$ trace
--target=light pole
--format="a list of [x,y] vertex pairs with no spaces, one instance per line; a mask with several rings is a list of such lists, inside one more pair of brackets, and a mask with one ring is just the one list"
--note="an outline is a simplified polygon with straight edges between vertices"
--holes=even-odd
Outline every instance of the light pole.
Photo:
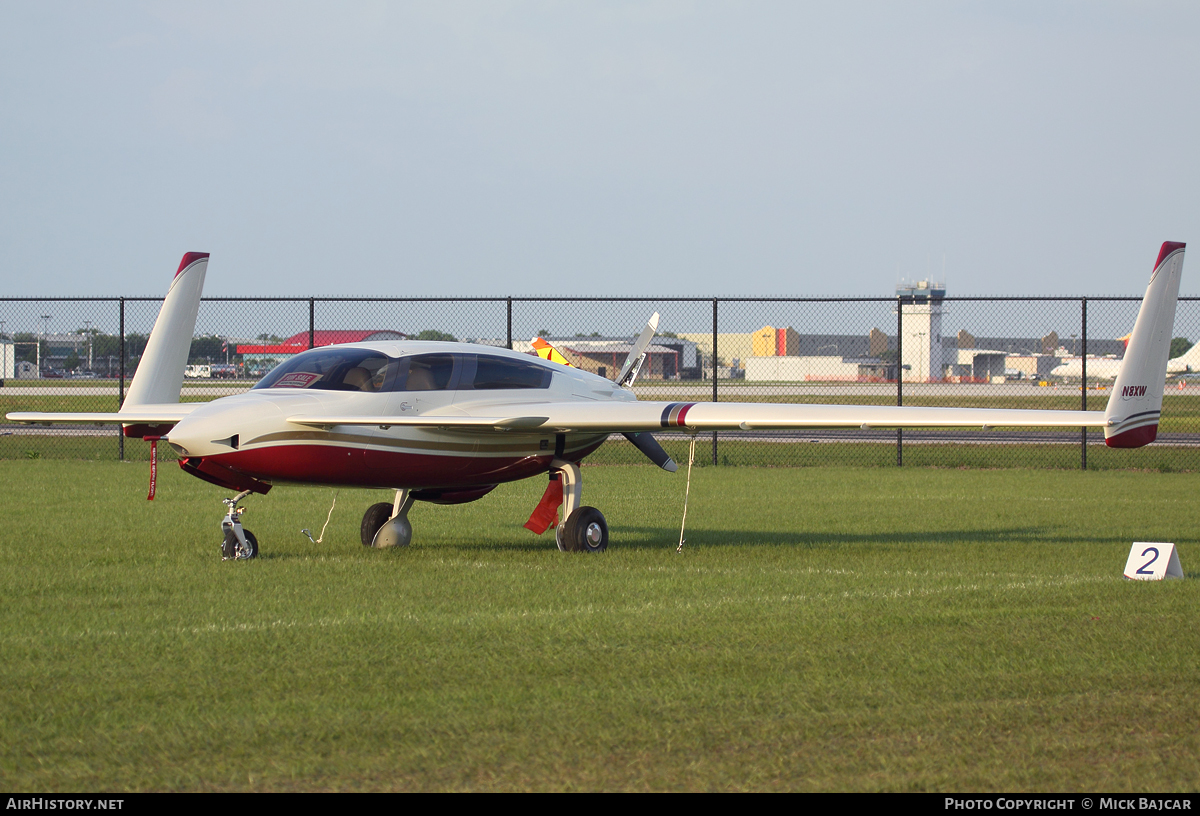
[[85,332],[87,336],[88,348],[88,370],[91,371],[93,366],[92,355],[92,335],[90,330],[91,322],[90,320],[85,320]]

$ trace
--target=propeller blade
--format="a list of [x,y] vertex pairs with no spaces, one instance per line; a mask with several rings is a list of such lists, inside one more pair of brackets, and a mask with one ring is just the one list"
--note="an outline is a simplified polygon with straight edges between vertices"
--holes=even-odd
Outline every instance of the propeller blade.
[[670,456],[649,432],[640,432],[636,433],[627,433],[623,434],[633,445],[655,464],[669,472],[677,472],[678,466]]
[[630,385],[640,369],[640,363],[657,330],[660,316],[656,311],[651,317],[635,342],[616,380],[619,385],[626,386]]

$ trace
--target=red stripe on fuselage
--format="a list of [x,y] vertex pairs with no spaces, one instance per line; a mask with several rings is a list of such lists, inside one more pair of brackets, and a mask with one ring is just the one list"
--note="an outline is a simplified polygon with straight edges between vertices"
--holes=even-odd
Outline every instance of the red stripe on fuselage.
[[[275,445],[275,446],[235,451],[205,458],[262,481],[324,484],[377,488],[465,488],[518,480],[545,473],[554,457],[552,452],[538,455],[499,457],[435,455],[326,445]],[[572,454],[568,458],[578,461],[601,445],[603,440]]]

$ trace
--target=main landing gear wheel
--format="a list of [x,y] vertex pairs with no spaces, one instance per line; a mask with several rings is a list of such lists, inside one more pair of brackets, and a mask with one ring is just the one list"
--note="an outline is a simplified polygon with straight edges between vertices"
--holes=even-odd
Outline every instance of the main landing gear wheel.
[[609,538],[606,521],[602,513],[594,507],[584,506],[574,510],[556,530],[556,540],[561,551],[568,552],[587,552],[591,553],[602,552],[606,550]]
[[361,542],[365,546],[381,549],[409,546],[412,536],[412,526],[407,517],[414,500],[411,490],[403,489],[398,491],[394,503],[377,503],[368,508],[364,515],[360,531]]
[[246,540],[246,546],[242,545],[232,533],[228,534],[222,546],[222,560],[243,560],[257,558],[259,551],[257,539],[251,531],[243,529],[243,534]]
[[373,505],[368,508],[363,517],[360,532],[361,543],[366,547],[371,547],[378,532],[390,518],[392,514],[393,504],[382,502]]

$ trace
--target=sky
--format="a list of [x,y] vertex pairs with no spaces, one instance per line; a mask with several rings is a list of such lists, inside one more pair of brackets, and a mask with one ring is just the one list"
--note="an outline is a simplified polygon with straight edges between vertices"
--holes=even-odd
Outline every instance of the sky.
[[[597,2],[116,2],[0,1],[0,296],[162,295],[184,251],[211,251],[206,295],[687,295],[890,295],[898,280],[945,279],[949,295],[1141,295],[1162,241],[1199,241],[1200,3],[1176,2]],[[1200,260],[1182,290],[1200,293]]]

